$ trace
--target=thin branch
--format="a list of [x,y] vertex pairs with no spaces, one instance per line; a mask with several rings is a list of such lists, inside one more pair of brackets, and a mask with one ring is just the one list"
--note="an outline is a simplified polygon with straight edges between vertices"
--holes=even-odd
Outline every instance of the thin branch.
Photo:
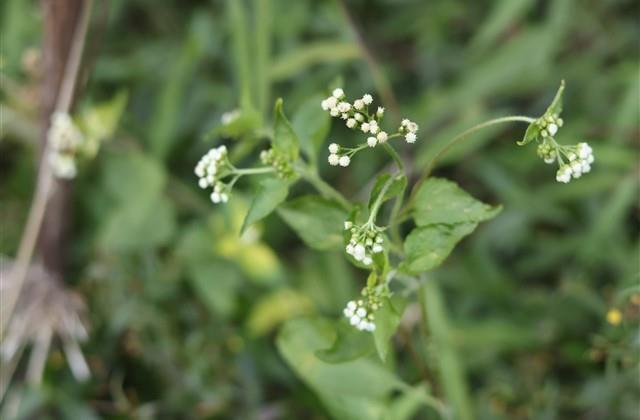
[[[25,229],[18,250],[15,262],[11,272],[8,284],[12,286],[7,288],[5,296],[6,302],[0,310],[0,338],[4,336],[7,324],[12,314],[17,300],[20,293],[31,262],[44,217],[54,181],[48,159],[49,146],[48,141],[45,145],[39,170],[35,195],[29,213]],[[69,112],[75,88],[91,12],[92,0],[85,0],[75,31],[70,51],[66,63],[62,82],[56,103],[56,111],[63,112]]]

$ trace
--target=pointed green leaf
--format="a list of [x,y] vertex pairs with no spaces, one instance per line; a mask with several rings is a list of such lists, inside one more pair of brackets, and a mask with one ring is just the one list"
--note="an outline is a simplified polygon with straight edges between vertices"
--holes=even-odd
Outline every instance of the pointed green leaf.
[[401,269],[406,272],[412,274],[418,274],[435,268],[441,264],[451,252],[457,243],[463,238],[471,233],[477,225],[477,223],[461,223],[454,225],[431,225],[414,229],[407,237],[404,244],[404,249],[406,257],[405,261],[401,265]]
[[313,162],[317,160],[318,151],[324,142],[328,134],[330,127],[330,115],[325,112],[321,112],[320,105],[322,97],[318,95],[314,95],[308,99],[301,105],[292,118],[292,124],[296,133],[299,135],[300,143],[302,149],[310,159]]
[[260,182],[259,188],[255,196],[241,228],[242,234],[248,226],[262,219],[267,216],[277,208],[286,198],[288,194],[289,183],[279,178],[266,178]]
[[342,363],[360,358],[370,354],[373,350],[372,334],[368,332],[360,331],[346,322],[341,321],[336,324],[337,335],[335,340],[330,348],[319,350],[315,352],[316,356],[321,360],[328,363]]
[[347,213],[342,207],[333,201],[319,196],[305,196],[286,203],[278,208],[278,213],[282,218],[300,237],[308,246],[315,249],[324,250],[338,248],[342,248],[343,238],[343,231],[344,221],[347,220]]
[[398,327],[407,302],[403,297],[396,295],[389,299],[385,299],[382,307],[375,314],[375,322],[376,328],[373,334],[376,348],[381,361],[385,362],[390,348],[391,342],[390,342]]
[[285,115],[283,111],[283,102],[281,98],[276,101],[275,110],[273,147],[277,151],[291,161],[297,161],[299,154],[299,139]]
[[475,223],[488,220],[496,216],[501,210],[503,206],[490,206],[474,198],[452,181],[439,178],[429,178],[420,188],[417,194],[413,212],[413,216],[417,225],[422,226],[433,224],[440,224]]
[[[541,118],[543,118],[551,115],[558,116],[561,114],[563,106],[562,105],[562,100],[563,94],[565,87],[565,82],[563,79],[556,93],[552,102],[545,112]],[[518,145],[525,145],[539,138],[541,129],[538,123],[538,119],[529,125],[525,133],[523,140],[517,142]]]

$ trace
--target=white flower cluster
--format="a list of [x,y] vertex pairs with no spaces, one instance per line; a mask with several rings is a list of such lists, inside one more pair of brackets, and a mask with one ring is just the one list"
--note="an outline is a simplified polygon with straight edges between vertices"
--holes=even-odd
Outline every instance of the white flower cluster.
[[[336,143],[331,143],[328,148],[330,155],[329,153],[328,161],[331,166],[336,166],[341,165],[339,166],[346,167],[350,165],[351,159],[349,154],[351,151],[350,149],[342,148]],[[341,154],[340,155],[341,151],[346,151],[346,154]]]
[[348,166],[353,156],[359,151],[367,147],[372,148],[393,138],[404,136],[407,143],[415,143],[418,125],[407,119],[403,120],[398,132],[390,134],[382,129],[380,125],[385,112],[384,108],[379,106],[375,111],[368,109],[373,102],[372,95],[366,94],[350,103],[346,99],[343,89],[337,88],[333,90],[332,95],[322,100],[321,107],[332,116],[344,120],[347,127],[354,130],[358,130],[368,135],[366,142],[355,148],[346,148],[333,143],[329,146],[329,152],[328,163],[333,166]]
[[80,131],[75,125],[69,114],[61,112],[54,112],[51,116],[51,124],[48,130],[47,136],[48,146],[50,149],[48,158],[52,169],[53,174],[57,177],[65,179],[71,179],[75,177],[77,173],[76,159],[81,150],[84,141],[84,137]]
[[229,198],[226,185],[220,181],[221,175],[224,176],[224,171],[228,168],[227,149],[223,144],[222,146],[211,149],[203,156],[197,164],[194,172],[199,179],[198,184],[200,188],[205,189],[209,187],[213,187],[213,191],[210,196],[212,203],[226,203]]
[[347,253],[357,260],[368,266],[372,264],[373,260],[372,258],[373,254],[379,253],[384,250],[383,246],[384,240],[381,234],[382,229],[372,224],[367,224],[360,226],[356,226],[350,221],[344,222],[344,229],[350,231],[351,235],[350,240],[345,249]]
[[563,183],[568,183],[572,178],[579,178],[584,173],[590,172],[592,163],[594,162],[594,158],[592,148],[586,143],[581,143],[571,148],[575,150],[565,153],[569,163],[561,164],[561,165],[556,174],[556,181]]
[[388,297],[389,293],[388,288],[369,284],[361,290],[361,299],[349,301],[343,311],[344,315],[350,324],[359,330],[372,332],[376,329],[374,313],[380,309],[383,305],[383,298]]
[[349,321],[351,325],[362,331],[367,331],[372,332],[377,328],[374,322],[375,318],[372,312],[368,312],[364,305],[364,301],[360,300],[358,301],[349,301],[343,311],[344,315]]
[[417,124],[407,119],[403,119],[400,126],[399,131],[400,133],[404,134],[406,142],[411,144],[415,143],[416,139],[417,139],[416,134],[419,128]]

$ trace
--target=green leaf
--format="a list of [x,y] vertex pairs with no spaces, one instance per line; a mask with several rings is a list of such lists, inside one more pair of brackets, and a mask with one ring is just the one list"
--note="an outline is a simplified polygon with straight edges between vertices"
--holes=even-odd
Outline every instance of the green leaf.
[[250,109],[251,110],[237,110],[238,114],[226,124],[222,124],[215,127],[204,136],[204,140],[209,140],[216,137],[225,137],[235,139],[239,139],[246,135],[253,133],[256,129],[260,127],[261,121],[260,113]]
[[[392,178],[391,174],[386,173],[378,176],[370,195],[368,206],[370,211],[371,211],[374,204],[379,198],[384,188],[384,195],[380,199],[380,205],[392,198],[403,193],[407,185],[407,178],[403,175],[397,175]],[[390,184],[385,188],[388,182],[390,182]]]
[[346,322],[341,321],[336,324],[337,335],[335,340],[330,348],[319,350],[315,352],[316,356],[321,360],[328,363],[342,363],[360,358],[371,353],[373,349],[372,334],[368,332],[360,331]]
[[342,207],[333,201],[324,198],[319,196],[304,196],[284,204],[277,209],[278,213],[282,218],[301,238],[309,247],[320,250],[325,250],[342,247],[343,239],[343,230],[344,222],[347,218],[347,213]]
[[[563,79],[556,93],[552,102],[545,112],[541,118],[543,118],[551,115],[558,116],[561,114],[563,107],[562,102],[562,98],[565,87],[565,82]],[[541,129],[536,120],[529,125],[525,133],[524,139],[516,143],[519,145],[525,145],[539,138]]]
[[283,102],[281,98],[276,101],[275,108],[275,119],[273,145],[274,149],[291,161],[297,161],[299,154],[299,139],[285,115],[283,111]]
[[214,316],[221,315],[228,318],[233,312],[236,306],[237,292],[241,284],[241,278],[237,270],[229,263],[214,260],[200,263],[194,266],[188,266],[188,278],[197,298],[202,301],[207,308]]
[[318,95],[313,95],[301,105],[292,118],[292,124],[296,133],[298,133],[302,150],[303,150],[313,163],[316,161],[318,152],[329,132],[330,128],[330,117],[328,113],[324,112],[319,112],[319,108],[322,97]]
[[430,178],[419,188],[414,206],[413,216],[417,225],[422,226],[438,224],[476,223],[488,220],[496,216],[501,210],[503,206],[490,206],[474,198],[452,181],[439,178]]
[[289,190],[289,183],[279,178],[266,178],[260,182],[260,185],[242,225],[241,232],[242,234],[248,226],[262,219],[267,216],[277,208],[287,197]]
[[523,139],[522,140],[517,142],[518,145],[522,146],[527,144],[537,139],[540,135],[541,127],[534,121],[528,126]]
[[253,305],[247,321],[247,328],[252,335],[265,335],[285,321],[312,313],[314,304],[312,300],[305,294],[295,290],[286,288],[284,289],[279,289],[269,294],[264,295]]
[[395,295],[392,299],[385,299],[383,305],[375,314],[375,322],[376,328],[373,334],[376,348],[379,356],[382,361],[386,361],[387,356],[390,348],[390,341],[397,329],[407,303],[405,299],[399,295]]
[[128,96],[125,91],[121,91],[108,101],[92,106],[82,111],[78,123],[84,134],[86,139],[82,151],[86,156],[91,157],[95,156],[101,142],[113,136],[126,105]]
[[553,115],[559,116],[561,113],[563,108],[562,99],[565,87],[565,82],[563,79],[556,93],[552,102],[545,112],[544,116]]
[[327,363],[317,358],[315,354],[318,350],[329,348],[335,340],[335,330],[331,321],[315,318],[288,321],[282,328],[277,338],[277,347],[283,358],[308,387],[315,391],[334,418],[349,420],[372,419],[381,417],[394,390],[407,389],[407,385],[401,381],[375,359],[362,358],[338,364]]
[[406,255],[406,259],[401,265],[401,269],[410,274],[418,274],[432,269],[440,265],[446,258],[460,240],[471,233],[477,225],[477,223],[461,223],[454,225],[445,225],[439,224],[416,228],[407,237],[404,244],[404,250]]
[[158,197],[154,199],[135,201],[120,206],[110,212],[101,225],[101,231],[99,237],[100,246],[106,250],[127,252],[144,250],[150,247],[159,246],[168,243],[176,229],[176,218],[174,205],[171,201],[163,197]]

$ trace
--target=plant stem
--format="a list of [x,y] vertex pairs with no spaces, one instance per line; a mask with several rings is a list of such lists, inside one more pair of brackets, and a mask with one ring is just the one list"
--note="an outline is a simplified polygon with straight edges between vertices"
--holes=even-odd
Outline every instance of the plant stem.
[[383,146],[393,159],[397,166],[400,171],[404,171],[404,165],[401,158],[395,149],[385,142]]
[[382,188],[375,201],[371,209],[369,217],[366,224],[372,224],[374,223],[383,200],[384,196],[391,185],[395,180],[397,175],[392,175],[385,183]]
[[439,285],[434,279],[427,280],[423,274],[420,279],[420,287],[418,293],[425,333],[429,330],[438,355],[439,373],[445,395],[456,419],[465,420],[470,420],[474,418],[467,386],[463,365],[452,342],[451,331],[448,322],[446,310]]
[[232,174],[241,175],[239,176],[269,173],[275,172],[275,169],[272,167],[262,167],[258,168],[235,169],[234,169]]
[[536,119],[529,117],[515,115],[517,116],[508,116],[489,120],[474,126],[460,133],[447,142],[429,162],[413,188],[410,196],[404,208],[400,213],[400,217],[402,218],[406,217],[409,210],[413,204],[418,190],[422,184],[429,176],[433,168],[440,158],[444,156],[454,145],[470,136],[472,134],[484,128],[495,125],[511,122],[518,122],[533,123]]
[[303,164],[301,165],[296,165],[296,169],[301,176],[318,190],[324,197],[333,199],[339,203],[345,210],[350,211],[352,207],[350,202],[337,190],[320,178],[316,170],[311,168]]

